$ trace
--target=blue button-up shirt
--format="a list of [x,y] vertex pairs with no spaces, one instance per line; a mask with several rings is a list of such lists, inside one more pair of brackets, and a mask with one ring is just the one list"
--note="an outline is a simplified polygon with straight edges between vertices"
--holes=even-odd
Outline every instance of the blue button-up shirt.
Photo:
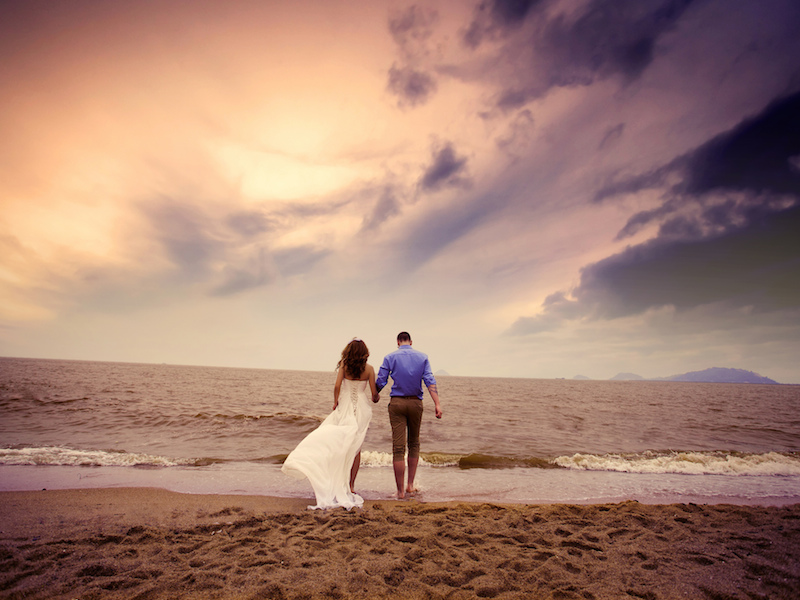
[[376,384],[378,391],[382,390],[388,382],[389,375],[394,382],[389,396],[416,396],[422,400],[423,395],[422,382],[427,386],[435,385],[436,381],[432,372],[427,354],[414,350],[410,345],[400,345],[398,349],[385,357],[377,375]]

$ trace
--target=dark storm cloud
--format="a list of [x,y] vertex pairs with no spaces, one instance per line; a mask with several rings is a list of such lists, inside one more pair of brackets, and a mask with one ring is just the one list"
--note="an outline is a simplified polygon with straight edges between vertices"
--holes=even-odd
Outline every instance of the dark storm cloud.
[[787,198],[800,200],[800,173],[795,166],[800,150],[800,92],[770,103],[759,115],[745,120],[733,129],[718,136],[691,152],[645,174],[610,184],[598,192],[594,200],[600,201],[615,196],[665,187],[665,197],[661,206],[634,214],[620,233],[620,239],[633,234],[646,224],[662,222],[662,226],[675,218],[687,219],[687,215],[679,215],[682,210],[692,207],[697,231],[744,226],[750,218],[760,218],[760,213],[786,209]]
[[800,93],[795,93],[770,105],[759,115],[742,123],[735,129],[712,140],[692,154],[688,160],[688,174],[682,189],[689,194],[700,194],[714,189],[743,190],[800,196],[800,175],[790,162],[800,156]]
[[681,311],[709,304],[767,312],[800,307],[800,174],[795,165],[800,152],[800,92],[771,103],[763,112],[659,169],[609,186],[597,195],[601,199],[648,189],[665,189],[661,206],[634,214],[620,233],[620,237],[631,235],[646,225],[659,224],[655,238],[583,268],[579,285],[568,298],[566,294],[552,295],[545,303],[540,316],[518,319],[509,332],[516,334],[532,334],[555,328],[562,320],[575,318],[610,319],[642,313],[651,308],[672,306]]
[[481,2],[476,8],[473,20],[463,33],[463,41],[469,47],[475,49],[487,38],[492,39],[503,34],[506,29],[513,28],[525,20],[530,11],[535,5],[544,4],[541,0],[496,0],[488,2]]
[[457,154],[452,144],[448,142],[433,150],[432,162],[426,169],[420,180],[419,185],[424,191],[435,191],[446,186],[467,186],[469,181],[466,175],[467,163],[467,158]]
[[632,248],[588,267],[583,271],[580,285],[574,296],[581,305],[595,307],[596,316],[611,318],[641,312],[651,307],[672,305],[681,310],[715,302],[724,302],[734,306],[753,306],[756,310],[771,311],[800,305],[800,213],[800,206],[780,212],[764,215],[754,220],[745,228],[715,238],[679,243],[665,243],[658,240]]
[[528,335],[557,328],[563,321],[579,318],[596,319],[613,319],[642,313],[651,308],[673,306],[680,311],[716,303],[731,309],[747,307],[757,312],[770,312],[800,306],[800,207],[795,207],[781,212],[764,215],[748,227],[715,238],[676,243],[669,243],[659,239],[635,246],[583,269],[580,282],[571,300],[562,293],[553,295],[544,303],[542,315],[519,318],[510,329],[511,334]]
[[693,0],[662,0],[658,2],[641,2],[637,0],[593,0],[587,4],[577,16],[561,14],[550,17],[545,9],[549,3],[545,1],[494,2],[480,5],[473,21],[465,31],[464,44],[476,50],[485,40],[507,39],[500,53],[514,66],[517,81],[498,94],[496,106],[505,111],[518,108],[543,95],[551,88],[585,85],[617,75],[628,81],[637,79],[654,60],[656,44],[660,37],[674,28]]

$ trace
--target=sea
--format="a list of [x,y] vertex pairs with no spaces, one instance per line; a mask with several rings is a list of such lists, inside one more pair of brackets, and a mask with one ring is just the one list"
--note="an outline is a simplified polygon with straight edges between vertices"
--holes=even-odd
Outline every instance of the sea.
[[[588,504],[633,500],[650,504],[685,503],[783,506],[800,502],[800,386],[646,381],[603,381],[443,376],[437,377],[444,415],[437,421],[427,391],[421,437],[422,455],[416,482],[421,491],[413,502],[555,503]],[[11,358],[0,358],[0,491],[54,489],[153,487],[194,494],[261,495],[314,500],[309,482],[288,477],[279,470],[285,457],[332,409],[335,371],[325,372]],[[364,445],[356,489],[366,500],[389,499],[394,491],[387,386],[376,406]]]

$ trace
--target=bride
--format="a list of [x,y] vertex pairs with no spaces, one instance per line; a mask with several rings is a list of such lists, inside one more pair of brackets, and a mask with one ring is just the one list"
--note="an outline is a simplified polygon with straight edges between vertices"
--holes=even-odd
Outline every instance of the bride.
[[361,449],[372,414],[372,407],[369,401],[377,402],[378,394],[375,383],[375,372],[373,367],[366,363],[369,353],[366,343],[355,337],[343,350],[337,366],[338,373],[335,385],[333,410],[318,427],[299,443],[286,459],[282,467],[282,472],[299,479],[307,477],[314,491],[317,504],[308,508],[316,509],[361,507],[364,499],[353,491],[360,462]]

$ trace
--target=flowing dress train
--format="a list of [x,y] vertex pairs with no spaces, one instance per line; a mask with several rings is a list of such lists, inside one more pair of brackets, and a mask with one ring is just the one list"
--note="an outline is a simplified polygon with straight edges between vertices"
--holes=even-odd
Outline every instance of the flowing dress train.
[[372,404],[368,394],[368,381],[343,379],[337,408],[332,411],[318,427],[304,438],[286,459],[282,467],[283,472],[297,479],[308,478],[316,497],[316,505],[308,508],[317,509],[362,507],[364,498],[351,492],[349,483],[352,464],[363,443],[372,415]]

